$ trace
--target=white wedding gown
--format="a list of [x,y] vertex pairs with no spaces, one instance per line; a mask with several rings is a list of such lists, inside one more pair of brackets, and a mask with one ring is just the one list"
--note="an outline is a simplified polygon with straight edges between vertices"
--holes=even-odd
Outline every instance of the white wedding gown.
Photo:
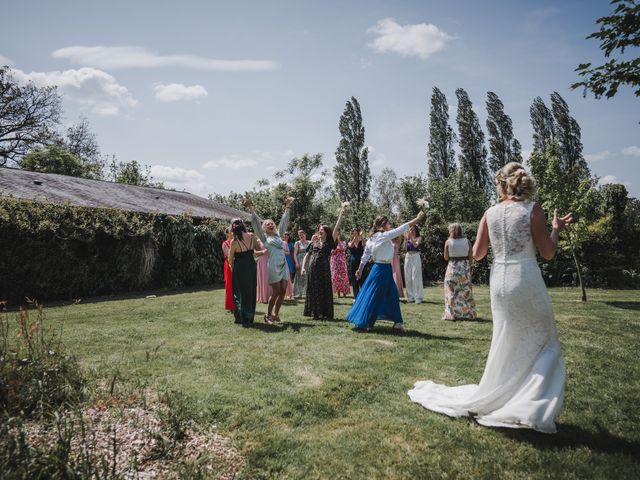
[[562,406],[564,393],[565,370],[551,303],[536,260],[536,254],[531,232],[531,212],[534,202],[498,203],[486,211],[489,235],[494,257],[490,278],[491,305],[493,320],[493,335],[485,369],[479,384],[449,387],[428,381],[418,381],[408,393],[412,400],[430,410],[454,417],[473,415],[480,424],[488,426],[518,428],[528,428],[547,433],[554,433],[556,429],[554,421]]

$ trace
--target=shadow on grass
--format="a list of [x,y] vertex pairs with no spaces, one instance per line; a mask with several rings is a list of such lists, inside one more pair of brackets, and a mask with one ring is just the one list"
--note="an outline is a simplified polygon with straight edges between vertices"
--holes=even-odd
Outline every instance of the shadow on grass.
[[313,328],[316,326],[311,324],[306,324],[294,322],[283,322],[270,325],[265,323],[254,322],[256,323],[251,324],[249,328],[262,331],[266,333],[281,333],[290,330],[294,332],[299,332],[303,328]]
[[623,309],[636,310],[640,310],[640,302],[636,302],[628,301],[630,302],[620,301],[608,301],[604,303],[610,306]]
[[453,337],[433,335],[413,330],[398,331],[392,327],[380,327],[376,326],[373,330],[369,331],[356,327],[352,328],[354,332],[365,335],[389,335],[401,337],[420,338],[430,340],[467,340],[461,337]]
[[636,461],[640,463],[640,442],[629,440],[613,435],[600,425],[596,423],[597,432],[588,431],[577,425],[565,424],[557,424],[558,430],[556,434],[547,434],[525,429],[494,429],[513,439],[529,443],[539,449],[574,449],[580,447],[586,447],[591,450],[609,454],[619,453],[633,457]]

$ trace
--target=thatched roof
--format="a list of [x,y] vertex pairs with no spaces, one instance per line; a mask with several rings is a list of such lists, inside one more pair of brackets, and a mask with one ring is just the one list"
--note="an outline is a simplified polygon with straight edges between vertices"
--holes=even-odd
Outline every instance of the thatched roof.
[[149,213],[161,213],[175,215],[187,214],[193,217],[207,217],[227,220],[236,217],[247,218],[247,213],[189,193],[146,187],[135,186],[98,180],[92,180],[55,174],[37,173],[19,169],[2,167],[0,171],[0,196],[11,196],[17,199],[30,200],[59,204],[67,203],[78,206],[100,208],[112,208]]

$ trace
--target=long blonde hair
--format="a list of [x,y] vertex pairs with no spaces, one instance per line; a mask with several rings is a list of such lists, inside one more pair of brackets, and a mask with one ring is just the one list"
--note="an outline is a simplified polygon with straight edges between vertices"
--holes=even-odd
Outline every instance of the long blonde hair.
[[534,196],[536,191],[536,187],[534,178],[526,172],[523,165],[517,162],[510,162],[502,167],[496,174],[495,178],[498,189],[498,197],[501,201],[504,194],[522,200],[527,200]]

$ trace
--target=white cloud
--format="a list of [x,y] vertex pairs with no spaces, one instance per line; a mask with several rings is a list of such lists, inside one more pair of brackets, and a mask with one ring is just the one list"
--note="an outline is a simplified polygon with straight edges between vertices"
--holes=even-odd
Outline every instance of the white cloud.
[[206,162],[202,167],[208,169],[213,168],[224,168],[228,169],[237,170],[254,166],[258,163],[256,160],[249,158],[244,158],[238,155],[232,155],[224,157],[217,160],[213,160]]
[[81,65],[87,65],[107,69],[142,68],[179,67],[217,71],[260,71],[277,69],[280,65],[276,62],[268,60],[221,60],[186,54],[179,54],[163,55],[150,51],[143,47],[135,46],[110,47],[106,46],[71,46],[55,50],[52,54],[53,58],[67,59],[72,62]]
[[602,151],[592,154],[587,154],[584,156],[585,160],[589,161],[590,162],[595,162],[604,160],[610,157],[611,153],[608,151]]
[[119,84],[114,77],[103,71],[86,67],[75,70],[26,73],[18,69],[14,69],[14,76],[17,81],[25,83],[31,81],[38,86],[57,86],[62,95],[88,108],[99,115],[117,115],[122,108],[130,108],[136,106],[137,102],[132,96],[126,87]]
[[269,169],[269,166],[274,166],[274,158],[276,159],[275,164],[276,168],[281,168],[289,158],[290,151],[272,153],[267,151],[254,150],[246,154],[234,154],[222,156],[219,159],[207,161],[202,167],[206,169],[221,168],[235,170],[252,167],[259,165],[261,169]]
[[631,146],[624,148],[622,151],[623,154],[627,156],[636,156],[640,157],[640,147],[636,146]]
[[179,191],[186,191],[198,195],[206,197],[210,191],[210,187],[206,181],[205,176],[193,169],[186,169],[178,167],[172,167],[160,165],[151,166],[150,173],[154,180],[163,182],[165,187]]
[[457,37],[448,34],[432,24],[416,24],[403,26],[399,24],[392,18],[386,18],[379,21],[375,26],[368,29],[369,32],[379,35],[369,46],[380,53],[392,52],[397,53],[403,56],[417,56],[423,59],[427,59],[434,54],[445,49],[448,43]]
[[156,85],[154,88],[156,99],[166,102],[179,101],[185,100],[187,101],[209,96],[207,91],[202,85],[196,85],[188,86],[181,84],[171,83],[173,84],[164,84]]
[[601,185],[612,184],[620,183],[615,175],[606,175],[606,176],[602,177],[599,182]]
[[13,64],[12,60],[7,57],[0,55],[0,66],[4,66],[7,65],[11,66]]

